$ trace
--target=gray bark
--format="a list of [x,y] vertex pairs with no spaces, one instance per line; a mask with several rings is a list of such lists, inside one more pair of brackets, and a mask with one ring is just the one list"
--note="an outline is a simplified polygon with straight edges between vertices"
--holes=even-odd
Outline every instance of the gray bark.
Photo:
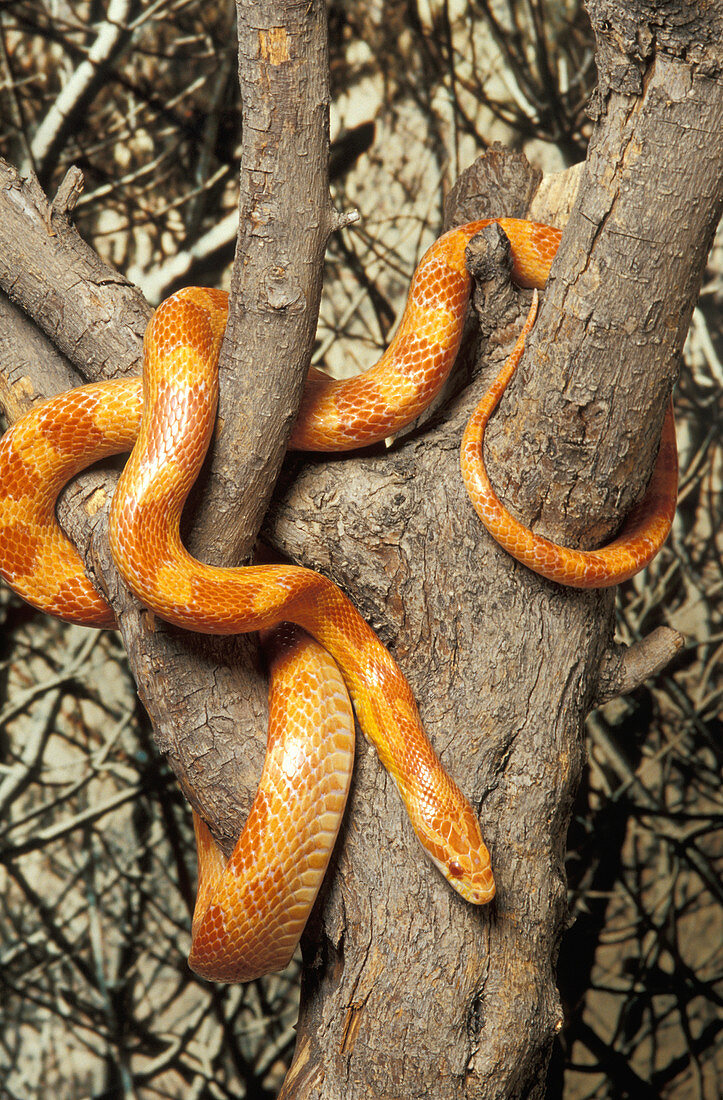
[[[562,591],[514,564],[485,536],[462,491],[457,454],[463,423],[512,341],[525,306],[508,287],[500,258],[483,304],[479,328],[488,335],[481,372],[469,383],[464,358],[444,408],[390,450],[326,461],[290,462],[265,527],[266,538],[295,560],[326,572],[341,584],[392,650],[412,684],[430,739],[479,812],[494,863],[499,895],[485,910],[466,907],[423,858],[392,786],[369,747],[360,743],[354,785],[336,860],[306,938],[302,1006],[296,1055],[283,1092],[284,1097],[542,1097],[551,1043],[561,1021],[553,966],[565,919],[564,847],[570,808],[583,762],[582,721],[614,677],[612,594]],[[528,354],[491,431],[486,458],[502,496],[520,515],[560,541],[588,545],[607,536],[644,489],[705,259],[723,204],[720,11],[701,10],[683,24],[662,4],[591,4],[601,78],[595,104],[596,128],[579,193]],[[242,194],[242,227],[269,208],[262,234],[250,232],[237,266],[231,322],[224,366],[234,348],[266,364],[249,386],[230,365],[210,489],[195,550],[208,552],[208,532],[221,530],[212,559],[235,562],[248,553],[276,473],[312,342],[324,240],[334,225],[323,172],[326,92],[322,81],[304,108],[307,75],[317,79],[325,58],[300,31],[262,51],[254,48],[284,21],[277,3],[266,27],[256,26],[241,51],[242,74],[268,98],[247,97],[249,143]],[[118,607],[139,689],[183,788],[226,846],[236,837],[260,767],[261,743],[250,731],[264,720],[261,683],[237,664],[243,643],[183,636],[149,621],[114,583],[101,534],[91,539],[86,521],[112,482],[82,482],[62,514]],[[147,307],[122,277],[105,269],[75,235],[62,208],[50,210],[36,190],[2,168],[0,259],[17,245],[11,261],[0,260],[0,287],[34,319],[60,354],[39,379],[24,371],[8,382],[4,402],[14,415],[35,393],[65,387],[73,363],[87,377],[116,373],[136,365]],[[450,218],[520,213],[534,187],[524,174],[512,207],[499,203],[519,165],[495,155],[494,171]],[[284,60],[286,45],[298,59],[296,99]],[[656,663],[650,655],[621,685],[639,681]],[[322,34],[321,4],[310,6],[314,35]],[[258,414],[245,413],[241,393],[258,403]],[[275,93],[284,96],[277,113],[265,110]],[[245,519],[225,523],[236,501]],[[248,418],[258,435],[236,437]],[[312,191],[311,207],[294,201]],[[236,485],[250,485],[243,504]]]

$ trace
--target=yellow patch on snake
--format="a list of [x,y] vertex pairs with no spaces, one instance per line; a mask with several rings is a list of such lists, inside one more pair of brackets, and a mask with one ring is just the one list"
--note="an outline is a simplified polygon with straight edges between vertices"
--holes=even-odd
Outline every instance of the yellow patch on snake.
[[401,374],[392,375],[391,373],[377,380],[375,387],[381,403],[392,404],[397,400],[411,396],[415,392],[417,385],[413,380]]
[[437,345],[441,344],[445,345],[453,338],[459,323],[458,318],[454,312],[444,308],[440,307],[432,311],[426,311],[415,327],[415,331],[420,340],[426,340],[431,344]]
[[38,435],[26,440],[19,436],[15,437],[13,451],[13,463],[23,463],[30,476],[44,477],[46,471],[51,471],[65,455],[65,448],[51,435],[43,430],[42,435]]
[[188,574],[179,572],[176,563],[159,565],[153,575],[153,587],[157,593],[173,592],[173,599],[176,606],[190,605],[194,596],[195,586],[192,577]]
[[271,589],[266,589],[260,585],[258,590],[253,596],[250,603],[253,614],[261,616],[265,616],[275,607],[278,600],[278,594]]
[[35,516],[30,517],[24,500],[16,500],[10,497],[0,497],[0,523],[3,528],[10,528],[19,525],[27,528],[29,518],[35,526]]
[[[93,415],[93,422],[101,433],[108,438],[123,438],[128,446],[132,446],[139,424],[143,398],[142,381],[138,378],[104,382],[101,399]],[[119,423],[119,409],[124,409],[124,416],[131,415],[137,418],[138,423]]]

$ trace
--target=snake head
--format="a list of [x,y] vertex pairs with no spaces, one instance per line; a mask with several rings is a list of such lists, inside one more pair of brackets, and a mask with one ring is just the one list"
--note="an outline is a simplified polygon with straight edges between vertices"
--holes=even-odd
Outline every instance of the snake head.
[[470,904],[481,905],[490,902],[495,894],[495,884],[488,850],[482,838],[477,818],[465,799],[463,807],[458,805],[454,816],[437,817],[425,823],[424,828],[414,827],[426,853],[455,891]]
[[474,905],[485,905],[494,898],[496,889],[487,849],[483,844],[482,849],[469,853],[468,857],[463,859],[450,858],[447,852],[443,859],[439,859],[426,849],[431,859],[455,891],[467,902]]

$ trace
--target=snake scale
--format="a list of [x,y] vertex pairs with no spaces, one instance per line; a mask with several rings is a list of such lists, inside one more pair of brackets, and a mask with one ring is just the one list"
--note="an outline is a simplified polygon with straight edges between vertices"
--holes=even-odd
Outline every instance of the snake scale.
[[[394,660],[343,593],[328,578],[292,564],[221,568],[205,565],[187,553],[179,535],[181,511],[210,443],[217,403],[217,361],[227,317],[227,295],[213,289],[189,288],[173,295],[155,311],[144,340],[144,379],[102,382],[78,388],[32,408],[0,440],[0,574],[21,597],[49,614],[88,626],[113,627],[114,613],[86,575],[76,551],[57,523],[54,504],[62,487],[81,469],[111,454],[132,450],[113,498],[110,529],[112,554],[121,575],[143,604],[171,623],[195,631],[224,634],[267,630],[285,622],[273,660],[267,759],[249,819],[228,862],[221,854],[204,822],[194,814],[199,860],[199,883],[189,963],[200,974],[212,980],[245,981],[288,964],[323,878],[341,820],[353,763],[354,722],[349,695],[360,725],[398,789],[421,845],[454,889],[471,904],[482,904],[494,897],[494,880],[476,814],[440,763],[423,730],[411,690]],[[358,448],[388,437],[417,417],[439,392],[457,355],[471,287],[464,257],[466,243],[487,224],[497,220],[513,245],[513,277],[521,286],[543,288],[561,236],[556,228],[514,219],[488,219],[452,229],[433,244],[417,266],[400,326],[381,360],[362,376],[340,382],[311,372],[290,446],[298,450],[340,451]],[[673,410],[668,411],[650,488],[613,543],[598,551],[582,552],[552,544],[515,520],[495,495],[481,461],[484,429],[520,358],[537,306],[537,294],[516,347],[469,422],[462,445],[462,474],[472,502],[488,530],[512,556],[551,580],[584,588],[615,584],[643,568],[658,551],[672,523],[678,489]]]

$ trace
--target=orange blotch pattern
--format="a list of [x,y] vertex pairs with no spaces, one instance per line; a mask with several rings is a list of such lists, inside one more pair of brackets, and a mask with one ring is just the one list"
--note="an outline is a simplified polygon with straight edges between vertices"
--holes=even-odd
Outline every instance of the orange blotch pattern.
[[[0,441],[0,574],[29,602],[63,618],[96,626],[112,625],[112,610],[88,580],[75,550],[57,525],[54,508],[58,491],[82,466],[134,446],[112,502],[111,546],[118,569],[141,601],[160,616],[186,629],[212,633],[264,631],[283,622],[272,661],[268,752],[256,800],[231,858],[227,862],[203,821],[194,816],[199,858],[199,882],[190,963],[199,973],[213,980],[248,980],[289,962],[320,887],[334,845],[348,789],[355,741],[348,691],[361,727],[395,782],[422,846],[460,896],[477,905],[492,899],[495,885],[476,814],[440,763],[423,730],[411,691],[396,663],[346,597],[326,577],[289,565],[218,569],[192,559],[181,543],[179,528],[182,506],[200,467],[213,428],[217,399],[216,365],[227,318],[227,295],[211,289],[187,288],[163,303],[154,315],[145,336],[143,393],[139,380],[102,383],[59,396],[26,414]],[[290,445],[300,450],[349,450],[381,440],[408,425],[439,392],[457,355],[470,288],[463,251],[488,219],[454,229],[435,242],[419,263],[398,331],[379,363],[362,377],[338,382],[312,371]],[[483,430],[520,357],[533,312],[515,350],[470,422],[462,447],[463,474],[475,507],[495,538],[534,570],[567,584],[612,584],[644,565],[665,538],[675,504],[673,420],[668,417],[656,473],[657,482],[618,540],[601,551],[584,554],[553,545],[519,525],[494,495],[480,460]],[[556,229],[512,219],[498,220],[512,242],[514,276],[522,285],[543,286],[561,235]]]

